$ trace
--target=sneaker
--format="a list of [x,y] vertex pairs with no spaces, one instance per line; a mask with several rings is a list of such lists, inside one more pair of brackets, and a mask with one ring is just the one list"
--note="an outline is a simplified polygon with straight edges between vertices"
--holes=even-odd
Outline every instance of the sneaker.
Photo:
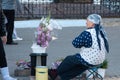
[[22,38],[18,37],[17,38],[13,38],[13,41],[17,41],[18,39],[18,41],[23,40]]
[[16,80],[18,79],[10,77],[6,77],[2,80]]

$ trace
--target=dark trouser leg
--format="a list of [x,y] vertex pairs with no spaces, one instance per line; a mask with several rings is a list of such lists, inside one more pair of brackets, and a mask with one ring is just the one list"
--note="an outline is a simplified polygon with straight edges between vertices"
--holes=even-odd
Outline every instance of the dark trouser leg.
[[7,63],[5,55],[5,53],[2,41],[0,38],[0,68],[7,67]]
[[57,70],[58,74],[62,79],[63,80],[69,80],[84,72],[87,68],[88,69],[89,68],[83,65],[79,62],[77,57],[74,55],[73,56],[69,56],[64,59],[64,60],[60,65]]
[[4,13],[8,21],[7,25],[6,23],[7,36],[7,41],[8,39],[7,43],[11,43],[13,41],[12,38],[13,31],[14,27],[14,24],[15,12],[14,10],[3,10]]

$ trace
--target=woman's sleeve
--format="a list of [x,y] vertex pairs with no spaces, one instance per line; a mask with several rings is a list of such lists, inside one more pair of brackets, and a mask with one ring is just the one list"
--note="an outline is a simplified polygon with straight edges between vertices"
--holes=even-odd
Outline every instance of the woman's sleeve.
[[2,10],[0,10],[0,36],[5,36],[6,35],[5,22],[4,16]]
[[79,48],[84,47],[88,48],[92,46],[92,38],[90,32],[86,31],[83,32],[77,37],[72,41],[72,43],[75,48]]

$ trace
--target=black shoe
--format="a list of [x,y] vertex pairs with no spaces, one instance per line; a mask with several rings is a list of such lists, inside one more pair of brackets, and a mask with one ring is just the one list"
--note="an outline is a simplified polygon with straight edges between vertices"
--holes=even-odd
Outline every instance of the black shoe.
[[14,42],[8,42],[5,44],[10,45],[18,45],[18,43]]

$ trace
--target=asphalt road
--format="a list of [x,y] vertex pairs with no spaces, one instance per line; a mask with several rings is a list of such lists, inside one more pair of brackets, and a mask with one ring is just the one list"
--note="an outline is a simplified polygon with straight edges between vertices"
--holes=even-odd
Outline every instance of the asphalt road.
[[[57,31],[58,37],[58,39],[54,41],[50,42],[49,46],[46,51],[48,53],[47,62],[48,67],[50,67],[52,62],[53,62],[57,59],[62,58],[68,55],[74,54],[80,51],[78,50],[80,49],[75,49],[72,45],[71,43],[75,36],[77,36],[86,28],[82,27],[69,27],[65,28],[61,29],[63,30]],[[24,59],[22,60],[28,59],[29,61],[30,57],[30,53],[32,53],[32,51],[31,47],[34,40],[34,33],[35,29],[33,28],[19,28],[18,30],[17,28],[18,35],[24,39],[21,41],[17,41],[18,43],[18,45],[4,45],[7,57],[8,65],[10,70],[10,74],[13,75],[14,75],[14,69],[16,68],[16,64],[15,64],[17,60]],[[110,53],[105,55],[108,60],[109,62],[108,70],[107,68],[106,74],[107,76],[114,77],[119,77],[120,75],[120,58],[120,42],[119,44],[120,38],[120,27],[105,27],[105,29],[107,33],[109,39],[110,47]],[[27,78],[25,79],[19,79],[22,80],[27,80]]]

